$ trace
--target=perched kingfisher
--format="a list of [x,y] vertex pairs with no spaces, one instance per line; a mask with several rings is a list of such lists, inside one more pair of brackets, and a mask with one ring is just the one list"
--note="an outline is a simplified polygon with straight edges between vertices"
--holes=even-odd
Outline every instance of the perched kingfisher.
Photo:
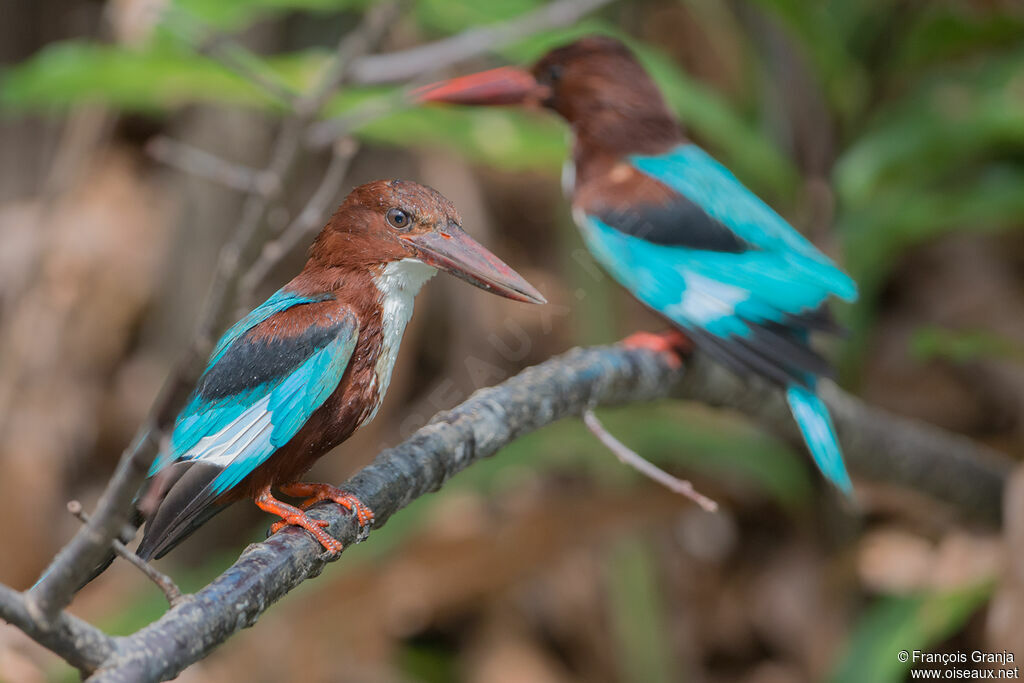
[[625,45],[611,37],[591,36],[548,52],[528,71],[506,66],[424,87],[416,94],[419,101],[475,105],[514,104],[545,107],[558,113],[572,126],[573,154],[562,179],[576,220],[591,254],[635,297],[670,321],[679,330],[666,335],[637,334],[626,341],[664,351],[687,349],[690,340],[720,362],[739,372],[758,374],[784,387],[789,406],[818,467],[830,481],[848,494],[853,492],[828,410],[815,393],[817,377],[831,373],[828,364],[807,343],[811,331],[838,332],[825,306],[830,295],[852,302],[857,296],[856,284],[773,210],[739,182],[731,172],[686,137],[652,79]]
[[[318,501],[331,500],[354,512],[364,528],[373,520],[373,513],[351,494],[328,485],[299,482],[299,478],[322,456],[374,417],[387,390],[405,327],[412,313],[415,295],[440,268],[485,290],[520,302],[545,303],[542,295],[514,271],[462,231],[460,217],[452,203],[434,190],[409,181],[392,180],[369,183],[353,190],[313,242],[306,265],[298,275],[230,329],[220,338],[190,399],[176,421],[167,449],[159,454],[150,471],[150,486],[138,503],[148,523],[137,553],[144,559],[162,556],[228,503],[250,497],[260,509],[281,517],[271,530],[296,524],[311,533],[328,552],[337,553],[342,544],[324,531],[326,523],[306,516],[305,509]],[[273,488],[289,496],[307,499],[299,508],[274,498]]]

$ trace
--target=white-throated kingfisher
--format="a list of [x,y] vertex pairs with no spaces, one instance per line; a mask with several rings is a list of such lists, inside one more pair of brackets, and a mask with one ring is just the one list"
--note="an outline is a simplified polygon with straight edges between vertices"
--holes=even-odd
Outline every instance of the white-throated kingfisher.
[[574,150],[563,179],[576,221],[593,256],[635,297],[670,321],[682,335],[635,335],[628,341],[662,350],[684,349],[690,340],[720,362],[742,373],[755,373],[783,387],[794,417],[818,467],[830,481],[848,494],[853,491],[828,410],[816,393],[817,377],[830,374],[830,366],[808,345],[811,331],[837,332],[825,306],[831,295],[851,302],[858,295],[855,283],[773,210],[738,181],[732,173],[686,137],[652,79],[625,45],[611,37],[591,36],[548,52],[529,71],[505,67],[454,79],[420,89],[418,101],[484,105],[537,105],[558,112],[571,126]]
[[[521,302],[544,303],[544,298],[530,284],[463,231],[459,215],[452,203],[434,190],[412,182],[393,180],[372,182],[354,189],[313,242],[305,268],[292,280],[225,333],[216,346],[190,400],[177,418],[168,446],[152,464],[150,486],[138,504],[148,521],[137,553],[145,560],[163,555],[224,506],[245,497],[281,519],[271,530],[294,524],[307,530],[331,553],[339,552],[342,544],[323,530],[325,523],[306,516],[305,508],[321,500],[333,500],[356,514],[362,527],[372,522],[372,512],[351,494],[327,485],[298,481],[316,460],[374,417],[385,395],[415,296],[439,268],[490,292]],[[289,496],[307,499],[300,508],[275,499],[274,488]]]

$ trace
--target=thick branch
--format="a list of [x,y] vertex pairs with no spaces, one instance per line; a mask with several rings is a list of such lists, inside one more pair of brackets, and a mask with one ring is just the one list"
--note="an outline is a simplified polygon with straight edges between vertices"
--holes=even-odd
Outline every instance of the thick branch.
[[[792,431],[778,392],[766,386],[746,384],[698,358],[683,371],[672,370],[661,356],[642,350],[601,347],[574,350],[527,370],[497,386],[479,391],[461,405],[438,415],[403,444],[383,452],[345,485],[375,511],[377,527],[420,495],[438,490],[449,477],[521,436],[567,416],[578,415],[593,405],[646,401],[674,394],[735,408],[756,415],[784,433]],[[293,527],[247,549],[233,566],[208,586],[167,612],[161,619],[131,636],[115,639],[115,652],[90,681],[145,681],[171,678],[241,629],[253,624],[269,605],[323,568],[320,545],[307,534]],[[968,441],[911,421],[877,414],[834,387],[827,392],[853,469],[934,493],[994,519],[1009,465],[1006,459]],[[356,539],[358,525],[336,505],[317,506],[313,514],[332,523],[329,531],[348,545]],[[879,473],[873,468],[895,454],[900,464]]]
[[0,583],[0,619],[12,624],[44,646],[57,654],[74,666],[84,671],[90,671],[101,665],[113,653],[113,639],[92,625],[73,616],[62,612],[49,628],[42,628],[38,625],[35,616],[29,611],[29,603],[25,600],[24,595]]
[[[907,418],[902,418],[869,406],[848,394],[831,382],[822,381],[819,391],[831,410],[846,458],[853,473],[868,479],[900,485],[928,494],[955,507],[967,516],[987,524],[998,525],[1001,519],[1002,490],[1013,464],[1007,457],[966,437],[949,433],[930,424]],[[756,380],[744,381],[699,354],[688,363],[686,375],[673,392],[674,396],[715,406],[736,409],[756,419],[796,443],[801,443],[797,428],[781,393],[768,384]]]

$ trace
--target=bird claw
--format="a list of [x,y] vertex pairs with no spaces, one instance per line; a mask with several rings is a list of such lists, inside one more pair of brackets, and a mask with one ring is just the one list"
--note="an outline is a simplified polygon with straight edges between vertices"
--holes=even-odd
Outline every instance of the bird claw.
[[368,539],[372,526],[372,522],[364,524],[359,521],[359,528],[355,541],[356,545],[357,544],[361,543]]
[[359,528],[355,542],[360,543],[368,538],[375,517],[373,511],[359,500],[355,495],[347,491],[325,484],[320,484],[297,482],[279,487],[282,492],[299,497],[308,496],[299,506],[305,510],[323,501],[333,502],[341,506],[355,516]]
[[332,562],[336,560],[340,557],[340,551],[336,552],[329,550],[325,550],[317,557],[320,561],[325,563]]
[[[303,528],[307,528],[305,523],[299,523],[298,522],[282,520],[272,524],[268,536],[276,533],[281,529],[287,526],[299,526]],[[309,523],[322,528],[329,526],[329,521],[305,517]]]

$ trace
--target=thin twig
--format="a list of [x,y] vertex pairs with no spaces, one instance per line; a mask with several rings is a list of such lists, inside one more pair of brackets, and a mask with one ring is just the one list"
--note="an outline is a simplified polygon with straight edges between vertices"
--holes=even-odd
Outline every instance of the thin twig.
[[260,57],[254,54],[247,48],[230,37],[225,35],[212,33],[205,25],[177,4],[170,5],[163,16],[162,25],[191,45],[199,53],[212,59],[227,69],[244,78],[266,94],[292,109],[300,98],[298,93],[277,77]]
[[226,39],[222,36],[216,36],[202,43],[199,49],[199,53],[213,58],[220,63],[253,83],[261,89],[290,107],[298,99],[298,95],[293,89],[276,78],[267,75],[268,70],[264,62],[239,44]]
[[[120,539],[114,539],[110,544],[116,554],[130,563],[138,569],[158,587],[164,594],[170,606],[173,607],[183,600],[184,596],[172,579],[155,568],[132,551]],[[67,503],[67,510],[84,524],[88,524],[89,516],[85,511],[79,500],[72,500]]]
[[389,97],[371,101],[337,118],[315,124],[308,134],[308,145],[321,148],[369,119],[381,117],[408,104],[407,92],[425,78],[459,62],[494,51],[538,32],[572,24],[585,15],[609,3],[613,0],[557,0],[521,17],[503,23],[471,29],[451,37],[406,50],[380,55],[367,55],[354,60],[349,70],[350,82],[362,85],[369,85],[402,82],[408,87]]
[[311,120],[322,110],[332,96],[342,85],[353,81],[353,68],[358,62],[360,56],[372,49],[380,40],[398,16],[400,5],[396,2],[383,2],[372,6],[364,17],[360,26],[350,32],[340,41],[335,53],[335,57],[328,65],[318,85],[311,90],[309,95],[296,104],[295,109],[298,115]]
[[718,508],[718,503],[698,492],[690,481],[678,478],[661,469],[626,446],[610,433],[606,429],[591,409],[586,409],[582,415],[583,421],[588,428],[616,457],[622,463],[634,469],[644,476],[678,494],[690,499],[707,512],[716,512]]
[[205,150],[159,135],[146,145],[146,152],[156,160],[195,176],[211,180],[226,187],[245,192],[253,192],[266,195],[275,192],[279,179],[267,173],[225,160]]
[[361,102],[339,116],[311,124],[306,135],[305,142],[310,148],[318,149],[331,145],[366,123],[379,119],[409,106],[409,92],[417,85],[414,81],[406,88]]
[[541,31],[573,24],[585,15],[611,2],[613,0],[557,0],[513,20],[471,29],[448,38],[394,53],[364,56],[355,61],[351,68],[351,82],[363,85],[404,82],[428,72],[438,71],[465,60],[491,52]]
[[275,239],[265,242],[259,255],[240,280],[238,300],[243,307],[251,305],[255,291],[282,259],[313,231],[320,228],[327,212],[339,193],[352,159],[358,149],[358,144],[353,138],[344,138],[336,143],[330,162],[319,185],[302,211]]

